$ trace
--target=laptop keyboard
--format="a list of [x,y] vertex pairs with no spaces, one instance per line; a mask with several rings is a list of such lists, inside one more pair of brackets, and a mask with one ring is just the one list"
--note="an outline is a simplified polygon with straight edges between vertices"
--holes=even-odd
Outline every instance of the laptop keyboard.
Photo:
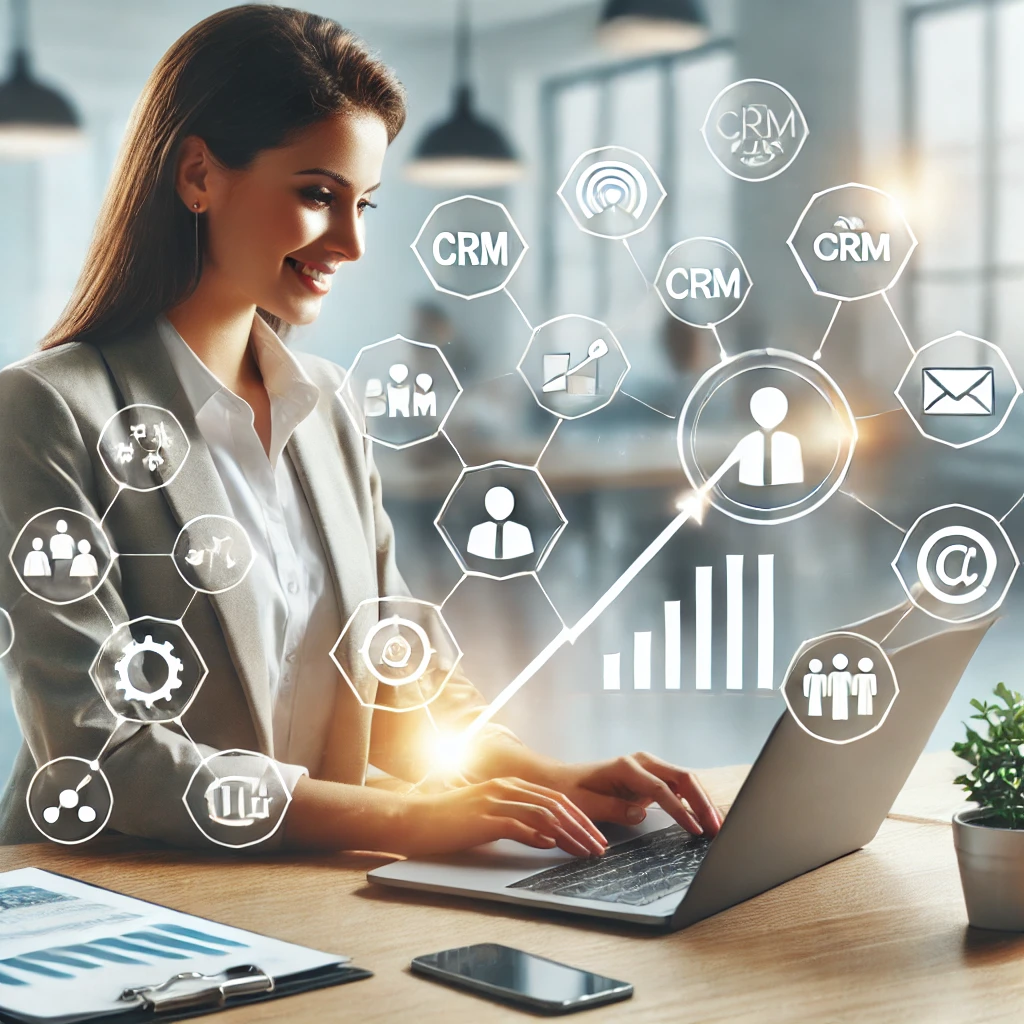
[[513,883],[509,887],[556,895],[638,906],[650,904],[662,897],[688,888],[710,846],[711,839],[694,836],[677,824],[613,846],[599,857],[569,861],[541,871]]

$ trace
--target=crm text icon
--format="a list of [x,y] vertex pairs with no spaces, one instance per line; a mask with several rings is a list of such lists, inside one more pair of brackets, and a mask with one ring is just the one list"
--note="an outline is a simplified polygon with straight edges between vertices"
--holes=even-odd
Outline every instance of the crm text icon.
[[567,173],[557,193],[576,225],[587,234],[610,239],[626,239],[643,231],[650,223],[666,196],[664,187],[648,161],[640,153],[618,146],[606,146],[589,150],[578,157]]
[[[841,485],[851,464],[857,440],[856,421],[844,394],[821,366],[791,352],[768,349],[749,351],[722,361],[704,374],[688,396],[679,419],[677,445],[682,466],[692,486],[717,510],[742,522],[767,525],[793,521],[819,508]],[[737,413],[746,407],[747,417]]]
[[146,404],[134,404],[121,409],[108,419],[97,442],[97,450],[108,473],[122,488],[142,492],[155,490],[168,485],[177,475],[190,452],[190,443],[179,421],[169,410]]
[[462,652],[440,609],[432,603],[406,596],[366,598],[354,610],[330,653],[337,668],[361,704],[382,711],[413,711],[427,706],[440,694],[462,657]]
[[674,317],[693,326],[704,328],[714,327],[736,314],[745,302],[752,284],[743,260],[732,246],[720,239],[707,237],[694,237],[675,244],[665,255],[655,278],[655,288],[666,310]]
[[895,391],[895,395],[923,436],[953,448],[963,448],[992,437],[1001,430],[1022,391],[1019,381],[1001,349],[995,344],[962,332],[956,332],[923,345],[911,359]]
[[717,95],[710,106],[700,131],[712,156],[727,173],[742,180],[756,182],[776,177],[789,167],[801,150],[808,135],[808,127],[801,108],[793,96],[784,88],[776,83],[760,79],[747,79],[730,84]]
[[884,293],[897,282],[918,242],[895,198],[880,189],[857,183],[849,183],[823,190],[813,195],[799,217],[787,242],[801,270],[815,294],[843,301],[853,301]]
[[436,290],[469,300],[494,293],[507,286],[529,247],[505,206],[499,202],[470,195],[465,195],[438,204],[427,217],[411,246],[422,267]]
[[854,632],[836,631],[804,642],[793,657],[781,688],[787,707],[796,723],[812,737],[837,745],[848,744],[876,732],[882,726],[899,694],[899,688],[894,669],[886,653],[877,642]]
[[987,512],[959,504],[949,504],[931,510],[920,516],[905,536],[891,565],[912,603],[933,618],[954,623],[972,621],[993,613],[1003,602],[1019,566],[1019,559],[1001,523]]
[[366,438],[395,449],[402,449],[438,437],[463,390],[449,362],[437,346],[396,336],[367,346],[359,351],[337,395],[358,429]]
[[101,833],[109,821],[113,807],[113,797],[110,785],[98,762],[72,756],[57,757],[40,766],[31,779],[26,792],[26,802],[29,816],[33,824],[46,838],[63,845],[74,845],[88,841]]

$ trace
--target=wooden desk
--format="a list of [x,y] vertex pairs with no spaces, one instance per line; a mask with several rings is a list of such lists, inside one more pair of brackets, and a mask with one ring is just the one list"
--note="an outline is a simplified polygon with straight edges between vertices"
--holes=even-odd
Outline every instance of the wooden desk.
[[[396,892],[367,884],[364,873],[381,859],[371,855],[243,859],[200,857],[115,840],[77,851],[46,845],[0,848],[0,870],[35,864],[230,924],[353,956],[356,963],[376,971],[374,979],[226,1013],[217,1020],[423,1024],[530,1020],[529,1016],[412,976],[407,968],[412,955],[479,941],[499,941],[633,982],[636,991],[632,1001],[587,1012],[584,1021],[859,1024],[1019,1021],[1024,1007],[1024,937],[968,931],[946,809],[960,805],[950,781],[957,770],[950,754],[923,757],[893,813],[871,846],[682,932],[657,936],[599,921],[534,913],[501,904]],[[701,773],[717,801],[728,802],[746,772],[735,768]]]

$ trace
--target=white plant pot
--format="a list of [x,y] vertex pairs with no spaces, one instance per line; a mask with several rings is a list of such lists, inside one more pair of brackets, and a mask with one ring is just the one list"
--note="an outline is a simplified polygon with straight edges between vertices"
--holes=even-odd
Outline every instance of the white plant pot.
[[989,814],[982,809],[960,811],[953,816],[953,835],[969,922],[974,927],[1007,931],[1024,931],[1024,829],[1009,829],[980,824]]

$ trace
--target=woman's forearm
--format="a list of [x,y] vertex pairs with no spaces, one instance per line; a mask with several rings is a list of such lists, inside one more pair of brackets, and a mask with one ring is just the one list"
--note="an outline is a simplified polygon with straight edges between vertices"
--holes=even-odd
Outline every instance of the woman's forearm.
[[466,777],[475,780],[508,777],[520,778],[540,785],[554,786],[565,763],[533,750],[521,743],[503,736],[493,736],[480,741],[472,749],[464,767]]

